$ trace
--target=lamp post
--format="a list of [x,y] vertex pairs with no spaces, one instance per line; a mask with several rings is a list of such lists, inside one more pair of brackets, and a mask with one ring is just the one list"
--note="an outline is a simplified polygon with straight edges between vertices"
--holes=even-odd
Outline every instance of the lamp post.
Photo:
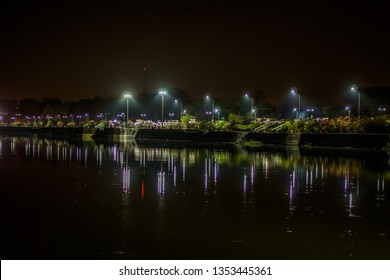
[[298,112],[297,108],[294,108],[293,110],[296,114],[296,119],[298,119]]
[[299,119],[300,113],[300,106],[301,108],[300,103],[301,103],[300,99],[300,95],[295,87],[294,87],[290,89],[290,93],[294,95],[297,95],[298,97],[298,102],[297,115],[297,119]]
[[126,125],[128,125],[129,108],[129,98],[132,98],[132,96],[130,92],[124,92],[124,98],[126,98],[127,109],[126,114]]
[[212,115],[212,112],[208,111],[206,111],[206,115]]
[[346,106],[346,108],[345,108],[348,112],[348,122],[350,122],[351,111],[351,107],[350,106]]
[[311,111],[311,116],[309,117],[313,117],[314,111],[314,109],[312,108],[308,108],[307,110],[308,114],[308,118]]
[[254,114],[254,118],[256,121],[257,116],[256,115],[257,113],[255,109],[252,109],[251,113]]
[[162,110],[161,121],[163,124],[164,118],[164,95],[168,94],[167,93],[167,90],[163,89],[161,89],[157,92],[161,95],[162,99]]
[[174,113],[169,113],[170,119],[172,122],[172,118],[174,115]]
[[179,117],[180,115],[180,121],[181,119],[183,110],[182,112],[182,102],[179,102],[176,98],[174,102],[175,102],[175,104],[181,103],[180,104],[180,112]]
[[359,107],[361,107],[360,102],[360,92],[358,90],[358,86],[354,84],[355,85],[350,86],[352,87],[350,88],[351,92],[356,93],[357,93],[358,97],[358,109],[357,107],[358,115],[358,119],[360,119],[360,112],[361,108]]
[[252,97],[250,97],[248,93],[244,93],[246,94],[244,95],[246,98],[250,98],[251,102],[251,105],[250,112],[253,113],[254,107],[253,109],[254,103],[254,101]]
[[214,120],[214,109],[215,111],[214,107],[215,103],[214,104],[214,99],[213,99],[207,95],[206,98],[207,101],[211,100],[212,102],[212,106],[211,117],[212,123]]
[[220,119],[220,113],[218,109],[215,109],[215,113],[217,113],[218,119],[219,121]]
[[385,107],[382,107],[378,108],[378,111],[382,114],[384,114],[386,112],[386,108]]

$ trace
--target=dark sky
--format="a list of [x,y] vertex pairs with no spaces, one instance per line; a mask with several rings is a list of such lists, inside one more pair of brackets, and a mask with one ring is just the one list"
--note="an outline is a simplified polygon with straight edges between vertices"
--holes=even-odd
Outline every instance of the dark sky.
[[351,83],[357,83],[359,87],[390,86],[390,29],[389,10],[385,6],[366,1],[362,3],[341,1],[337,4],[331,4],[327,1],[314,1],[305,5],[298,1],[290,1],[289,5],[276,1],[237,2],[216,1],[212,4],[200,1],[163,1],[159,2],[139,1],[109,2],[102,4],[92,1],[40,3],[32,1],[28,4],[16,1],[9,1],[0,8],[0,98],[54,97],[71,100],[87,97],[116,95],[125,90],[140,92],[143,86],[143,66],[148,67],[147,90],[151,92],[160,87],[181,87],[194,99],[209,94],[216,98],[228,98],[241,95],[245,90],[252,91],[262,89],[270,100],[280,103],[288,97],[289,87],[296,86],[302,95],[318,103],[328,103],[335,97],[345,93]]

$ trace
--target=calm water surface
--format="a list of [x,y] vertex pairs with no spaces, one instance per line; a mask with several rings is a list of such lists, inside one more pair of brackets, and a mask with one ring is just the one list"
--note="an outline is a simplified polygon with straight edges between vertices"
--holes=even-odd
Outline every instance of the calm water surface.
[[352,158],[302,155],[298,151],[268,152],[249,152],[235,148],[162,147],[132,143],[111,144],[75,143],[59,140],[0,137],[1,240],[1,259],[8,259],[207,259],[390,259],[390,220],[389,189],[390,171],[388,158]]

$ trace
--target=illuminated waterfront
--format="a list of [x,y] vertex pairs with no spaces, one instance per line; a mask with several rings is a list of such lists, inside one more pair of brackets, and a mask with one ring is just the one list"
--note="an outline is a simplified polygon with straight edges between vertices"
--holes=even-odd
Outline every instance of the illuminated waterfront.
[[2,258],[81,259],[85,258],[198,259],[378,259],[390,257],[389,186],[390,169],[388,158],[353,158],[300,155],[299,151],[267,152],[250,152],[236,148],[213,148],[144,146],[133,142],[117,144],[73,143],[57,140],[3,137],[0,141],[1,203],[3,224],[1,250]]

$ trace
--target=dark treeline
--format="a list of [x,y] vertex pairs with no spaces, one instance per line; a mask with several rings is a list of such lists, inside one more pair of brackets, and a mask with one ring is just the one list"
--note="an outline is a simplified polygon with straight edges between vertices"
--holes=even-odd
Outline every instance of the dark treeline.
[[[142,92],[134,95],[127,100],[121,95],[106,97],[97,97],[90,99],[81,99],[77,101],[68,101],[57,98],[46,98],[38,99],[29,97],[20,100],[12,99],[0,99],[0,114],[4,116],[39,116],[43,117],[50,116],[83,116],[87,113],[92,120],[101,114],[109,119],[121,118],[121,114],[126,114],[128,102],[129,119],[133,120],[143,118],[153,120],[161,120],[162,106],[162,99],[158,92],[151,94]],[[171,114],[173,119],[179,119],[180,112],[193,115],[198,118],[205,119],[209,116],[205,112],[211,112],[213,100],[199,99],[191,99],[189,95],[183,90],[179,88],[168,89],[168,95],[164,95],[164,118],[169,119]],[[217,116],[216,109],[222,118],[232,112],[245,116],[250,114],[251,103],[249,98],[244,98],[241,96],[232,100],[214,99],[214,112]],[[257,108],[258,116],[263,115],[274,117],[278,115],[276,108],[265,102],[265,95],[259,90],[253,95],[254,107]]]
[[[90,99],[81,99],[77,101],[68,101],[57,98],[46,98],[38,99],[29,97],[20,100],[12,99],[0,99],[0,115],[5,119],[15,116],[51,116],[64,115],[83,116],[87,113],[91,119],[95,119],[97,115],[101,114],[110,119],[121,118],[119,115],[127,112],[127,100],[120,95],[105,98],[97,97]],[[218,110],[220,118],[226,118],[231,112],[246,117],[253,116],[251,112],[251,98],[253,101],[253,107],[257,117],[286,118],[293,118],[295,114],[292,110],[296,105],[296,97],[286,96],[286,102],[277,109],[267,102],[265,93],[261,90],[257,90],[246,98],[242,95],[229,100],[219,99],[214,99],[214,110]],[[172,88],[168,90],[168,95],[164,96],[164,119],[170,119],[170,113],[173,119],[179,119],[181,111],[201,119],[208,119],[212,110],[212,99],[193,99],[181,88]],[[133,120],[143,118],[156,121],[161,119],[162,99],[158,92],[150,93],[141,92],[128,99],[129,119]],[[385,108],[385,112],[390,109],[390,86],[360,89],[361,97],[362,115],[377,115],[379,108]],[[329,106],[325,107],[315,104],[301,96],[301,111],[304,115],[307,108],[314,108],[315,116],[326,116],[333,117],[345,114],[345,105],[350,105],[352,109],[352,114],[356,114],[356,97],[350,94],[342,97],[339,102],[340,106]],[[213,113],[217,118],[217,111]]]

